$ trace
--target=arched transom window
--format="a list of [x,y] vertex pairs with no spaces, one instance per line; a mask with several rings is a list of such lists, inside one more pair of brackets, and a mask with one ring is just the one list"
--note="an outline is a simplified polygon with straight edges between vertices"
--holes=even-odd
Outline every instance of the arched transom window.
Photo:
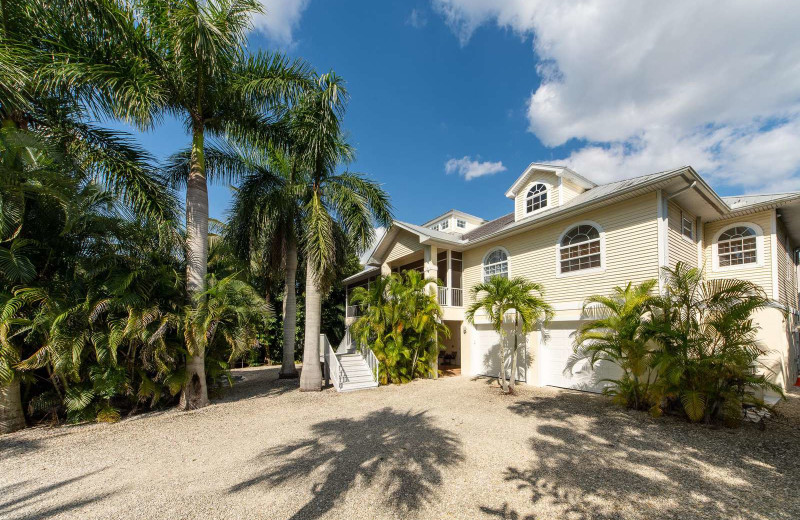
[[548,202],[548,193],[546,185],[541,183],[536,183],[529,191],[526,197],[526,212],[529,213],[546,207]]
[[483,266],[483,279],[485,282],[490,280],[492,277],[497,276],[508,278],[508,256],[504,249],[494,249],[485,256]]
[[601,254],[601,241],[600,233],[597,228],[589,224],[581,224],[571,229],[563,236],[559,245],[560,272],[564,273],[577,271],[585,269],[598,268],[602,267]]
[[757,233],[752,228],[745,226],[736,226],[727,230],[720,234],[717,243],[718,265],[722,267],[741,265],[753,263],[757,263]]

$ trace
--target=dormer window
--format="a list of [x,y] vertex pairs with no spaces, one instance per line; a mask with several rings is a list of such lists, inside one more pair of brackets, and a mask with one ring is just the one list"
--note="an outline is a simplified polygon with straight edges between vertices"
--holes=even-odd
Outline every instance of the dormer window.
[[466,228],[466,221],[461,219],[457,219],[456,222],[456,226],[459,228]]
[[440,226],[442,230],[449,228],[449,221],[447,220],[445,220],[440,223]]
[[548,193],[546,185],[542,183],[536,183],[529,191],[526,197],[526,213],[530,213],[546,207],[548,202]]

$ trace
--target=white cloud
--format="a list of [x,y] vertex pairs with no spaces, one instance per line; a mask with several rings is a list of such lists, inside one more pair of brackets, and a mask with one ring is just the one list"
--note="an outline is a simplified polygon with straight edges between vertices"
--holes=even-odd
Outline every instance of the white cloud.
[[528,100],[529,129],[547,146],[559,146],[575,138],[584,145],[563,160],[593,178],[609,180],[690,164],[720,185],[736,186],[749,191],[800,188],[800,30],[800,3],[777,0],[737,1],[720,4],[687,0],[668,2],[644,2],[637,0],[431,0],[464,46],[478,26],[492,22],[526,37],[533,36],[533,48],[540,61],[538,69],[541,81]]
[[426,14],[422,11],[415,8],[413,8],[406,22],[409,25],[417,29],[423,28],[427,25],[428,21]]
[[483,161],[482,163],[479,159],[473,160],[467,155],[460,159],[450,159],[445,164],[445,170],[447,174],[457,173],[468,181],[482,176],[491,175],[501,172],[506,171],[507,168],[503,165],[501,161],[495,162]]
[[255,16],[253,22],[255,29],[263,33],[274,42],[282,46],[290,46],[294,43],[293,32],[298,26],[303,13],[311,0],[260,0],[263,7],[264,12]]

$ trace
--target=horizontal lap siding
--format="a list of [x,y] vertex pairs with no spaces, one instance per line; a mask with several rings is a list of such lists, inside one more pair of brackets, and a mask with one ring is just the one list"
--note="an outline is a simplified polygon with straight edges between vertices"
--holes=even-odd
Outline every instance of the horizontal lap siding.
[[[772,274],[771,227],[772,211],[767,211],[726,220],[711,222],[704,225],[705,274],[708,279],[720,279],[724,278],[748,280],[760,285],[769,297],[777,297],[773,295]],[[761,266],[741,268],[718,271],[714,271],[712,259],[712,245],[715,235],[722,229],[741,222],[749,222],[757,225],[763,230],[763,261]]]
[[[551,303],[581,302],[589,296],[596,294],[609,294],[614,286],[623,286],[630,281],[637,283],[658,277],[657,202],[655,192],[578,215],[569,219],[471,249],[464,252],[464,273],[465,305],[471,300],[470,289],[481,281],[482,261],[486,253],[495,247],[504,247],[510,253],[510,271],[512,277],[521,276],[527,279],[544,285],[546,300]],[[589,219],[602,226],[605,233],[606,265],[605,273],[596,272],[560,277],[556,277],[556,243],[561,234],[576,223]]]
[[561,204],[564,204],[578,196],[578,195],[584,191],[578,186],[566,180],[562,180],[562,183],[560,189]]
[[390,262],[397,259],[416,252],[422,250],[423,246],[419,243],[419,239],[417,236],[405,231],[400,231],[397,236],[394,243],[387,256],[385,262]]
[[778,220],[778,257],[780,302],[785,305],[795,308],[797,307],[797,290],[796,271],[793,264],[791,254],[793,246],[787,236],[787,232],[783,222]]
[[682,214],[694,222],[696,217],[690,214],[674,203],[670,201],[668,212],[668,243],[669,265],[673,267],[680,261],[692,267],[697,267],[698,259],[698,250],[696,242],[696,231],[693,240],[688,240],[682,233]]

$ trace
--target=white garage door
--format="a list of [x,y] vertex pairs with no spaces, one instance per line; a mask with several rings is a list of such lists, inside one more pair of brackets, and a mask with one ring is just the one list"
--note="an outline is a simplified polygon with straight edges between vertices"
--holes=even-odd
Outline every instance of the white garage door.
[[593,392],[602,392],[603,388],[610,384],[602,379],[618,379],[622,373],[617,365],[603,361],[596,363],[593,370],[586,359],[578,360],[570,371],[569,366],[570,357],[573,355],[574,335],[579,322],[553,322],[549,326],[543,336],[539,351],[541,370],[542,385],[546,385]]
[[[473,374],[494,377],[500,377],[500,357],[499,353],[500,345],[500,336],[488,325],[478,325],[476,329],[476,333],[471,346],[470,357]],[[518,360],[517,381],[526,381],[526,369],[528,365],[527,346],[524,335],[518,335]],[[513,327],[508,327],[505,334],[506,362],[506,377],[510,379],[511,369],[511,358],[510,353],[513,346]]]

